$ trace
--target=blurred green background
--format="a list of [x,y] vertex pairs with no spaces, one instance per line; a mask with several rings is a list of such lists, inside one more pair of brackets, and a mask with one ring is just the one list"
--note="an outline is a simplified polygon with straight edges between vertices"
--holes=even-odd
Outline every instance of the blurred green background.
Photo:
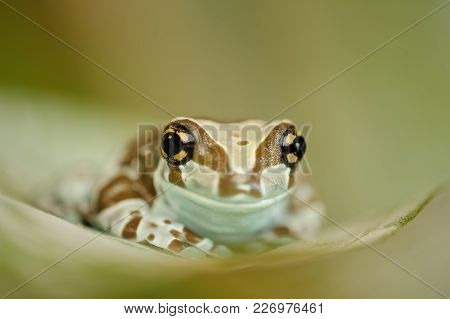
[[[115,75],[177,116],[205,116],[225,121],[258,117],[264,119],[270,118],[442,4],[443,0],[356,1],[114,1],[10,1],[10,5]],[[312,127],[307,157],[312,168],[312,178],[332,217],[338,221],[368,216],[397,206],[449,179],[450,93],[450,10],[447,6],[281,116]],[[12,193],[21,193],[8,184],[19,181],[24,185],[30,179],[37,183],[50,175],[50,168],[62,170],[77,162],[108,157],[113,148],[135,133],[137,123],[167,121],[169,117],[150,102],[103,71],[14,11],[0,2],[0,111],[3,151],[0,157],[0,185]],[[47,138],[30,144],[30,138],[41,135]],[[10,169],[22,161],[24,170]],[[66,148],[71,150],[70,157],[61,155]]]

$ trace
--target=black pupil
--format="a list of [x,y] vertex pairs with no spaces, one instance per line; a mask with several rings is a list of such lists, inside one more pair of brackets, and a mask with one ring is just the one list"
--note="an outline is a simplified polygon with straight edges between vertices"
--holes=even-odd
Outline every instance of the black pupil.
[[168,155],[166,156],[172,157],[180,152],[183,148],[183,144],[178,134],[177,134],[173,132],[170,132],[165,134],[162,144],[163,151]]
[[298,158],[299,161],[303,156],[305,154],[306,148],[306,144],[304,138],[301,136],[297,136],[292,143],[288,148],[288,152],[291,153],[295,154]]

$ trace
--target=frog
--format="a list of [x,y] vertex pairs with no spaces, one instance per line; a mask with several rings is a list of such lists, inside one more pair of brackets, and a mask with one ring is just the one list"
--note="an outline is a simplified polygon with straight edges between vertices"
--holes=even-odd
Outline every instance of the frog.
[[[322,224],[322,215],[325,210],[300,167],[306,153],[306,137],[291,120],[266,121],[255,119],[226,123],[211,120],[178,116],[159,128],[153,126],[145,127],[131,140],[94,181],[89,180],[87,203],[83,205],[72,198],[71,202],[77,206],[76,213],[83,220],[84,224],[114,236],[149,246],[166,253],[182,256],[228,256],[240,251],[263,251],[288,242],[313,240]],[[74,194],[74,186],[58,199],[59,204]]]

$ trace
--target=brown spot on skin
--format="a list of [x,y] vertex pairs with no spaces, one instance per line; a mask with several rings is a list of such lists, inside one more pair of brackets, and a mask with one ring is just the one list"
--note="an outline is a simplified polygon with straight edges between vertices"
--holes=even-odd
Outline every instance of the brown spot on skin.
[[138,227],[141,220],[142,220],[142,216],[135,216],[129,221],[127,223],[124,228],[122,232],[122,237],[126,239],[132,239],[136,238],[136,231]]
[[142,186],[144,191],[143,193],[144,199],[151,204],[156,196],[156,190],[154,186],[153,176],[151,175],[141,175],[138,181]]
[[[219,195],[224,197],[228,196],[232,196],[241,193],[247,194],[254,197],[258,198],[262,196],[260,189],[259,180],[255,174],[247,175],[245,180],[234,181],[235,175],[230,175],[226,175],[221,177],[219,181]],[[243,183],[252,185],[249,191],[243,190],[238,188],[238,185]]]
[[153,241],[155,239],[155,235],[153,234],[149,234],[147,237],[147,238],[149,241]]
[[189,229],[185,227],[183,230],[184,233],[187,241],[193,244],[195,244],[199,243],[202,239],[202,238],[194,233]]
[[119,175],[114,178],[100,191],[97,207],[97,211],[99,212],[125,199],[138,198],[142,198],[151,206],[156,196],[156,191],[153,184],[153,179],[151,175],[143,175],[136,181],[131,179],[124,175]]
[[166,219],[164,221],[165,224],[171,224],[172,222],[170,220]]
[[151,221],[149,225],[153,228],[157,228],[158,226],[156,223],[152,222]]
[[249,144],[249,142],[247,141],[239,141],[238,140],[237,145],[244,146]]
[[133,185],[133,181],[127,177],[123,175],[119,175],[113,179],[105,186],[101,189],[98,200],[97,210],[100,211],[113,205],[123,200],[133,198],[141,198],[140,194],[134,190]]
[[171,241],[171,242],[168,246],[169,249],[173,251],[178,253],[182,251],[183,250],[188,247],[187,244],[177,239],[175,239]]
[[174,237],[179,238],[181,234],[180,232],[174,229],[173,228],[170,232]]
[[295,175],[296,167],[292,167],[290,171],[288,184],[288,188],[290,188],[294,186],[295,182]]
[[281,226],[274,228],[273,231],[276,235],[281,236],[285,236],[290,234],[290,231],[288,227],[284,226]]
[[181,187],[185,187],[184,181],[182,179],[182,175],[181,170],[177,167],[176,167],[169,165],[170,170],[169,173],[169,182]]

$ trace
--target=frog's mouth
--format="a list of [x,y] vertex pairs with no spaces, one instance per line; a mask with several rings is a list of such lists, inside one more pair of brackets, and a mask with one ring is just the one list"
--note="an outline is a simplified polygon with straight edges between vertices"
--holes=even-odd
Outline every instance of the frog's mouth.
[[[278,180],[266,177],[261,178],[254,174],[232,174],[222,176],[214,172],[194,171],[187,171],[181,167],[179,180],[176,182],[171,181],[169,175],[170,171],[163,161],[161,162],[155,174],[155,186],[161,194],[168,193],[172,193],[178,197],[182,197],[212,208],[234,209],[232,208],[244,209],[247,207],[265,207],[284,198],[287,194],[285,189],[288,185],[289,178],[289,169],[277,173]],[[182,184],[177,182],[182,180]]]
[[287,198],[288,193],[282,190],[272,193],[268,196],[257,197],[242,193],[227,197],[215,196],[196,191],[192,189],[182,187],[172,184],[164,175],[164,170],[158,170],[154,177],[155,186],[166,207],[170,212],[176,218],[199,234],[215,240],[227,242],[234,241],[241,241],[252,237],[259,232],[263,231],[271,227],[279,221],[287,212]]

